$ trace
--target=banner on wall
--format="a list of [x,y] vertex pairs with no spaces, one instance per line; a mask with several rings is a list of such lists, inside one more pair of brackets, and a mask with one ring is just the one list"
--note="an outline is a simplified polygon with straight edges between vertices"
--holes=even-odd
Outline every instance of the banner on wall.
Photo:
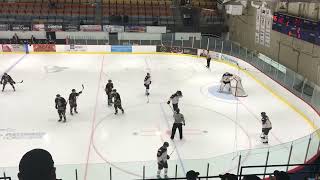
[[132,46],[126,46],[116,45],[112,45],[111,48],[111,52],[132,52]]
[[33,48],[34,52],[56,52],[56,46],[53,44],[33,44]]
[[80,31],[88,31],[93,32],[102,31],[102,29],[101,25],[80,25]]
[[0,24],[0,31],[8,31],[9,29],[9,25],[7,24]]
[[20,24],[21,25],[17,24],[13,24],[12,26],[11,24],[11,30],[14,31],[30,31],[31,30],[31,26],[30,25],[26,25]]
[[183,53],[183,49],[180,47],[173,47],[161,46],[157,46],[157,52],[167,52],[178,53],[182,54]]
[[32,29],[34,31],[45,31],[45,25],[43,24],[33,24]]
[[125,32],[146,32],[146,27],[144,26],[125,26]]
[[47,24],[45,28],[47,29],[45,30],[49,32],[62,31],[63,30],[62,25],[51,24]]
[[71,45],[66,45],[65,47],[65,51],[70,52],[86,52],[87,50],[87,46],[85,45],[79,45],[69,44]]
[[262,8],[261,10],[260,19],[260,26],[259,37],[259,41],[260,45],[264,45],[265,41],[265,26],[266,22],[265,24],[266,16],[266,8]]
[[258,44],[259,44],[259,37],[260,25],[260,21],[261,9],[257,9],[256,12],[256,24],[255,39],[255,43]]
[[256,10],[256,24],[255,39],[255,43],[258,44],[268,47],[270,47],[271,39],[271,32],[273,17],[271,13],[271,9],[270,9],[263,7]]
[[15,44],[2,44],[2,45],[1,47],[3,52],[25,52],[24,47],[23,45]]
[[77,25],[71,24],[65,24],[64,26],[63,24],[63,29],[64,31],[73,32],[78,31],[78,29],[79,29]]
[[119,32],[124,32],[124,26],[110,25],[104,25],[103,27],[103,31],[112,33]]
[[266,17],[265,22],[266,20],[265,31],[265,46],[270,47],[271,39],[271,31],[273,20],[271,17],[274,15],[271,14],[271,10],[270,9],[266,9],[266,14],[265,19]]

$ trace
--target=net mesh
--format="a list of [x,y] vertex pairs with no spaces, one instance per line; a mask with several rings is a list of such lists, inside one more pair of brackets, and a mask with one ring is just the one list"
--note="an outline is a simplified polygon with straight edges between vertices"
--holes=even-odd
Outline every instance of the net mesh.
[[241,78],[238,76],[234,75],[234,76],[231,82],[231,91],[234,96],[239,97],[245,97],[249,95],[245,92],[245,91],[242,85]]

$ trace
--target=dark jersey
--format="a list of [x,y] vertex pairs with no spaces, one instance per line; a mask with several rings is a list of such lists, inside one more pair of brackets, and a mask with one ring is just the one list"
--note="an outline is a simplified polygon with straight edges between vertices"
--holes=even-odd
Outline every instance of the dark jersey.
[[167,148],[163,146],[159,148],[157,152],[157,161],[160,162],[166,162],[168,158],[167,152]]
[[112,93],[114,94],[112,95],[114,99],[114,104],[119,105],[121,104],[121,98],[119,93],[115,92],[116,93]]
[[66,109],[66,105],[67,105],[66,101],[63,97],[59,97],[55,99],[55,105],[56,109],[61,110],[65,110]]
[[113,88],[113,83],[112,82],[108,82],[106,85],[105,90],[107,92],[111,92]]
[[15,83],[11,77],[10,75],[3,75],[1,79],[1,83],[4,83],[5,84],[9,82],[10,83]]
[[73,92],[69,95],[69,101],[70,105],[75,104],[76,104],[77,96],[79,96],[82,92],[81,90],[79,93]]

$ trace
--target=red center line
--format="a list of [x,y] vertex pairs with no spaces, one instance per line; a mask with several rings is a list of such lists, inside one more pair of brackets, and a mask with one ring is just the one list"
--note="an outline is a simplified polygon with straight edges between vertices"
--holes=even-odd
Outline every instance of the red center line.
[[96,93],[96,97],[94,109],[92,121],[91,132],[89,143],[88,151],[87,156],[86,163],[85,167],[84,180],[86,180],[87,176],[88,166],[89,160],[91,149],[92,140],[93,140],[94,129],[96,117],[97,108],[98,104],[98,100],[100,89],[100,85],[102,77],[103,69],[104,59],[104,55],[103,58],[101,62],[100,75],[99,74],[98,88]]

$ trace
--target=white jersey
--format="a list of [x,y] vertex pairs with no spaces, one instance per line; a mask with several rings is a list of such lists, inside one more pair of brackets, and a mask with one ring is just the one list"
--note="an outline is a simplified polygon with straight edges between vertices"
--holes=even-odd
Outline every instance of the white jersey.
[[146,76],[144,80],[144,84],[146,85],[150,85],[151,83],[151,76]]
[[262,123],[262,128],[272,128],[272,126],[271,122],[267,116],[263,118],[265,121],[265,123]]

